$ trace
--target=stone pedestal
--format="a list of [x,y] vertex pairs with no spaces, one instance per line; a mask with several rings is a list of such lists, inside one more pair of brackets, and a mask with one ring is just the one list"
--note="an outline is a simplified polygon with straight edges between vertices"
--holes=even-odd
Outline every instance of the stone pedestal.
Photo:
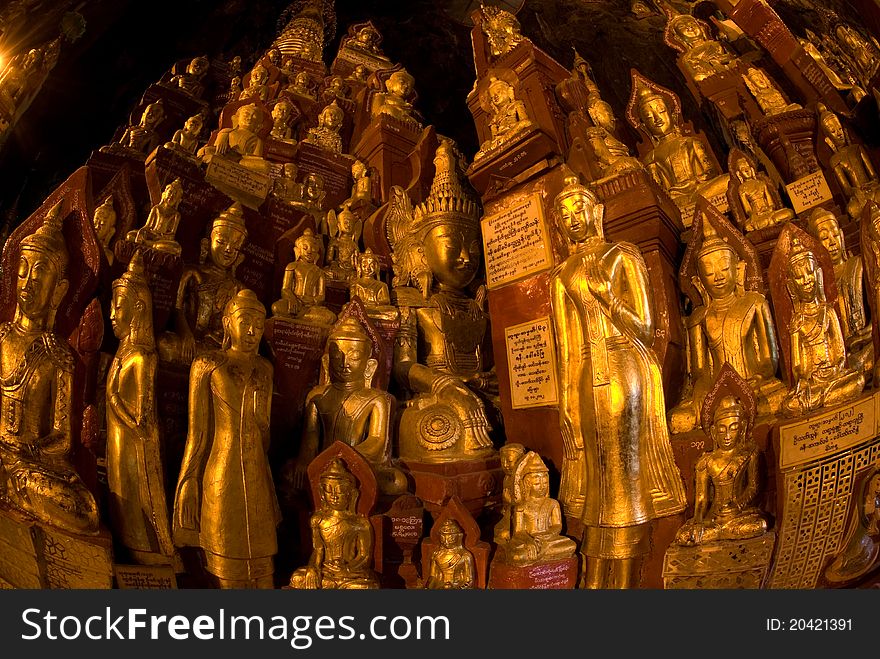
[[756,538],[741,540],[719,541],[691,547],[673,546],[668,549],[665,556],[663,575],[665,589],[759,589],[763,586],[769,567],[776,535],[771,531]]
[[384,513],[388,523],[384,524],[386,535],[383,541],[384,566],[383,583],[386,587],[409,588],[418,588],[418,568],[413,559],[415,551],[421,540],[424,532],[424,506],[417,496],[403,495],[395,499],[388,511]]
[[499,458],[495,456],[486,459],[466,460],[443,463],[427,463],[401,460],[400,467],[415,481],[415,495],[425,503],[425,508],[435,516],[439,514],[443,506],[454,496],[458,496],[465,508],[475,517],[479,517],[482,512],[500,503],[503,477]]
[[564,559],[525,566],[511,566],[498,559],[498,553],[490,565],[488,589],[574,589],[577,585],[579,561],[579,555]]

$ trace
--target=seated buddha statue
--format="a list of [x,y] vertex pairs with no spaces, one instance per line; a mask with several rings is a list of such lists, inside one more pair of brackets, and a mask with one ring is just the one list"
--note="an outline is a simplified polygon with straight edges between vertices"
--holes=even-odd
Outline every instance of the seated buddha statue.
[[334,100],[331,104],[325,107],[318,116],[318,126],[309,129],[306,136],[302,141],[336,153],[342,153],[342,139],[340,135],[344,118],[344,113]]
[[188,118],[182,128],[175,131],[171,141],[165,144],[166,148],[177,150],[183,154],[194,157],[197,153],[204,124],[204,120],[202,114],[197,114]]
[[412,101],[415,85],[415,79],[405,70],[399,70],[392,73],[385,82],[385,91],[378,93],[373,97],[371,115],[375,119],[383,115],[387,115],[403,122],[419,124],[414,114]]
[[276,316],[299,319],[321,325],[330,325],[335,321],[336,315],[324,306],[326,279],[325,273],[317,264],[321,256],[321,239],[310,229],[306,229],[302,235],[296,239],[294,246],[295,260],[286,266],[282,285],[281,298],[272,304],[272,314]]
[[283,98],[273,105],[271,114],[273,121],[270,137],[280,141],[293,142],[292,135],[292,130],[290,125],[293,112],[293,107],[290,102]]
[[770,116],[786,112],[803,109],[800,105],[793,103],[788,103],[763,70],[759,68],[750,66],[746,70],[742,77],[747,87],[765,116]]
[[773,188],[770,179],[764,173],[758,174],[754,165],[743,153],[737,158],[732,160],[730,168],[732,176],[732,183],[729,189],[734,197],[731,201],[731,206],[742,211],[746,219],[741,228],[747,232],[763,229],[783,223],[794,218],[794,211],[783,207],[781,200]]
[[374,589],[379,587],[377,576],[371,568],[374,546],[373,530],[368,519],[356,512],[356,504],[359,493],[355,478],[340,459],[336,458],[328,463],[320,475],[320,504],[310,519],[310,525],[313,550],[307,565],[296,570],[291,577],[289,587],[296,589]]
[[114,254],[112,250],[111,243],[115,233],[117,220],[117,215],[114,208],[112,195],[107,197],[102,204],[96,208],[92,220],[98,240],[101,245],[108,263],[112,265],[114,261]]
[[202,82],[210,66],[207,58],[202,55],[191,60],[184,72],[173,76],[170,81],[170,85],[178,88],[195,98],[200,98],[204,88]]
[[704,241],[696,257],[697,275],[695,284],[703,299],[686,320],[689,341],[691,378],[693,382],[693,394],[670,411],[669,418],[673,433],[687,432],[695,427],[702,404],[722,366],[727,362],[749,385],[756,395],[759,416],[777,414],[785,392],[783,383],[777,378],[779,359],[776,335],[769,303],[759,291],[744,291],[740,277],[741,259],[732,246],[717,236]]
[[162,360],[190,364],[196,356],[222,348],[223,334],[223,312],[227,303],[245,286],[235,277],[235,269],[241,259],[241,251],[248,234],[241,205],[237,201],[213,220],[209,236],[202,241],[200,263],[185,266],[178,286],[173,315],[175,332],[163,334],[159,342],[159,353]]
[[534,126],[528,115],[524,103],[516,98],[514,88],[502,79],[491,77],[487,91],[488,98],[490,138],[481,145],[479,152],[475,156],[476,160],[488,152],[508,142],[516,135]]
[[144,109],[139,123],[126,128],[118,143],[101,148],[101,151],[111,152],[121,150],[141,154],[145,156],[150,153],[161,143],[160,136],[157,130],[159,125],[165,118],[164,106],[161,99],[150,104]]
[[375,255],[369,247],[356,257],[356,278],[351,281],[349,289],[351,298],[358,297],[363,303],[368,315],[372,319],[395,320],[399,314],[398,309],[390,303],[390,296],[388,285],[379,279],[379,263]]
[[728,179],[720,173],[711,156],[706,145],[696,136],[684,135],[677,109],[671,104],[674,97],[667,97],[642,80],[637,79],[634,85],[634,97],[636,116],[631,117],[635,126],[643,129],[650,137],[654,147],[641,160],[651,176],[660,187],[666,191],[679,208],[686,208],[694,203],[698,194],[710,199],[725,192]]
[[351,315],[337,325],[329,335],[324,367],[328,381],[315,387],[307,394],[299,454],[297,458],[296,483],[301,487],[305,484],[307,467],[316,455],[338,440],[355,448],[373,468],[381,491],[386,494],[401,494],[407,491],[407,479],[403,472],[391,463],[391,422],[394,411],[394,398],[389,394],[370,385],[379,363],[371,355],[372,345],[369,337],[358,320]]
[[518,462],[514,477],[514,502],[511,515],[511,536],[504,549],[505,562],[515,565],[527,565],[539,562],[546,562],[572,557],[576,549],[576,542],[562,534],[562,516],[560,503],[549,496],[549,471],[538,454],[530,451]]
[[299,96],[314,100],[314,94],[312,90],[310,75],[305,71],[299,71],[293,76],[293,80],[287,88],[292,93]]
[[0,501],[46,524],[77,534],[96,534],[99,529],[99,511],[94,497],[76,472],[71,462],[75,358],[67,340],[54,332],[55,315],[68,290],[67,272],[69,257],[62,230],[61,201],[47,215],[43,225],[21,241],[14,286],[16,307],[13,320],[0,324]]
[[783,401],[783,411],[790,416],[800,415],[824,407],[841,403],[856,397],[862,392],[866,381],[863,374],[848,367],[843,336],[837,314],[832,306],[826,301],[822,272],[815,255],[795,236],[788,260],[787,287],[793,306],[793,311],[789,326],[793,386]]
[[248,85],[239,95],[238,99],[243,100],[247,98],[253,98],[264,102],[269,101],[270,89],[267,83],[269,78],[268,70],[258,63],[252,70],[249,78]]
[[759,464],[759,452],[751,438],[751,421],[739,399],[729,395],[722,398],[717,404],[708,432],[714,449],[700,456],[695,467],[695,494],[694,515],[677,531],[675,543],[687,546],[698,545],[721,540],[738,540],[761,536],[768,528],[766,517],[753,504],[758,492]]
[[667,32],[682,51],[681,62],[686,76],[695,82],[699,82],[716,74],[728,70],[736,62],[736,56],[727,50],[723,44],[711,38],[707,26],[693,16],[685,14],[680,14],[671,18],[668,25]]
[[324,215],[323,211],[326,194],[323,176],[314,172],[309,172],[305,177],[300,187],[301,193],[298,199],[290,201],[291,205],[313,215],[316,219],[316,223],[320,225],[324,222]]
[[232,127],[219,130],[213,144],[206,145],[199,152],[200,157],[208,164],[214,156],[220,156],[238,163],[247,168],[260,173],[267,173],[271,166],[263,157],[264,141],[258,134],[263,123],[262,112],[254,103],[238,107],[232,118]]
[[834,585],[842,585],[853,582],[876,568],[880,557],[880,491],[880,468],[875,466],[868,473],[855,493],[853,509],[844,537],[834,558],[825,569],[824,574],[825,580]]
[[848,200],[847,211],[852,219],[858,219],[867,200],[880,201],[880,182],[870,158],[862,145],[851,142],[838,116],[820,103],[816,106],[819,113],[819,124],[826,142],[833,152],[829,164],[841,189]]
[[440,546],[432,552],[424,587],[428,589],[467,589],[475,587],[476,577],[476,567],[473,554],[464,547],[464,533],[460,525],[450,516],[441,526],[438,533],[440,542]]
[[844,235],[834,214],[829,210],[819,207],[812,211],[808,217],[807,226],[808,232],[819,240],[828,252],[831,258],[838,290],[837,307],[850,367],[870,375],[873,367],[873,354],[872,331],[868,318],[864,302],[863,273],[863,264],[861,256],[851,254],[846,248]]
[[338,214],[331,210],[327,216],[327,224],[331,236],[328,246],[326,257],[328,265],[325,269],[331,279],[349,282],[356,276],[356,261],[359,250],[359,245],[362,229],[362,222],[347,207],[343,207]]
[[290,203],[301,202],[303,194],[303,184],[296,181],[298,174],[298,168],[296,164],[292,163],[284,163],[282,167],[282,175],[273,181],[273,194],[285,202]]
[[180,179],[177,178],[166,186],[159,202],[152,207],[145,224],[142,228],[127,234],[127,239],[155,250],[179,256],[181,252],[181,247],[175,238],[180,221],[180,214],[178,207],[183,198],[183,189]]

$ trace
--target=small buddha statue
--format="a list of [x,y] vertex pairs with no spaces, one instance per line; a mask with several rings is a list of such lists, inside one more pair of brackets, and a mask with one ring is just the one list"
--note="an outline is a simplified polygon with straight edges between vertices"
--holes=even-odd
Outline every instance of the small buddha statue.
[[95,499],[74,469],[71,460],[73,434],[72,419],[75,359],[67,340],[54,332],[55,315],[68,290],[67,272],[69,257],[62,230],[61,201],[47,213],[43,226],[22,240],[14,283],[16,308],[13,320],[0,324],[0,491],[4,503],[46,524],[77,534],[96,534],[99,529],[99,512]]
[[732,183],[728,191],[728,198],[736,216],[737,210],[741,210],[745,220],[741,226],[744,231],[749,232],[767,228],[781,224],[794,218],[794,211],[782,206],[782,201],[769,178],[764,172],[758,173],[752,161],[739,151],[739,157],[734,158],[732,153],[729,168],[732,175]]
[[143,228],[127,233],[127,240],[137,243],[158,251],[178,256],[181,254],[181,247],[175,238],[181,217],[178,208],[183,198],[183,188],[180,179],[176,178],[164,188],[160,201],[152,206],[146,222]]
[[864,304],[863,273],[863,264],[861,256],[851,254],[846,248],[844,235],[834,214],[825,208],[817,207],[808,216],[807,231],[819,240],[828,252],[831,258],[838,290],[837,307],[850,367],[863,372],[869,376],[873,367],[873,354],[872,331]]
[[359,83],[366,83],[369,73],[369,71],[366,66],[362,64],[357,64],[349,75],[348,80]]
[[356,449],[374,469],[381,492],[392,495],[407,492],[407,480],[405,474],[391,463],[391,424],[395,400],[387,392],[372,387],[372,380],[379,363],[371,357],[372,345],[369,337],[356,317],[350,316],[335,327],[328,337],[324,368],[328,382],[314,387],[306,398],[302,437],[297,463],[297,483],[304,486],[307,467],[314,457],[335,441],[342,441]]
[[305,177],[302,184],[302,192],[299,201],[292,202],[293,205],[319,218],[323,218],[323,209],[326,192],[324,188],[324,177],[314,172],[310,172]]
[[862,392],[865,384],[864,374],[848,368],[843,336],[837,314],[832,306],[826,302],[822,271],[814,254],[795,236],[788,260],[787,287],[794,308],[789,327],[791,342],[791,362],[794,385],[783,402],[783,409],[787,416],[796,416],[824,407],[841,403],[856,397]]
[[528,116],[524,103],[515,97],[514,88],[502,79],[491,77],[487,90],[488,94],[489,108],[491,116],[489,121],[490,139],[482,144],[474,159],[478,159],[490,151],[508,142],[520,133],[529,129],[534,125]]
[[729,395],[718,401],[708,433],[714,448],[700,457],[695,466],[695,494],[694,515],[677,532],[675,541],[684,546],[699,545],[722,540],[739,540],[761,536],[768,528],[766,517],[753,504],[758,492],[759,464],[759,452],[751,438],[751,420],[739,398]]
[[524,565],[573,557],[577,543],[562,534],[562,516],[560,504],[549,496],[549,472],[543,461],[537,453],[530,451],[519,460],[514,476],[514,501],[511,513],[511,536],[505,547],[505,561],[514,565]]
[[759,68],[750,66],[746,70],[742,77],[745,83],[764,115],[769,116],[791,111],[803,109],[800,105],[795,103],[788,103],[763,70]]
[[273,120],[273,124],[270,133],[270,137],[279,141],[294,142],[292,138],[292,129],[290,124],[293,113],[293,107],[290,102],[282,98],[273,106],[271,115]]
[[[335,281],[345,282],[349,282],[356,277],[357,269],[356,263],[358,256],[358,247],[356,243],[350,240],[340,239],[331,239],[331,244],[328,250],[328,265],[324,268],[328,278]],[[330,253],[331,248],[333,254],[331,258]]]
[[135,252],[125,273],[114,281],[110,315],[113,330],[120,343],[109,370],[106,385],[107,433],[106,459],[110,514],[115,537],[128,551],[132,559],[141,564],[173,564],[176,560],[166,500],[165,481],[155,397],[157,357],[153,329],[153,307],[148,278],[145,274],[140,252]]
[[758,290],[744,290],[743,276],[745,265],[731,244],[716,235],[704,240],[696,256],[696,276],[693,283],[702,296],[702,302],[694,300],[694,310],[687,319],[690,373],[693,383],[693,393],[669,412],[670,424],[674,433],[688,432],[696,426],[698,413],[722,366],[727,362],[748,384],[756,396],[759,416],[777,414],[786,390],[777,376],[779,358],[775,328],[769,302]]
[[880,65],[880,49],[875,42],[872,42],[865,38],[851,26],[841,23],[835,30],[835,35],[838,43],[841,47],[847,60],[861,85],[865,88],[869,88]]
[[381,51],[379,47],[380,34],[372,25],[368,24],[359,29],[355,35],[355,38],[347,43],[348,47],[375,55],[381,55]]
[[880,201],[880,182],[870,158],[862,145],[851,142],[837,115],[820,103],[816,106],[819,114],[819,124],[826,142],[833,152],[829,164],[841,189],[848,200],[847,211],[851,218],[855,219],[859,217],[867,200]]
[[111,151],[121,148],[128,151],[146,155],[150,153],[161,143],[159,134],[157,130],[159,125],[165,118],[164,106],[161,99],[150,104],[144,109],[139,124],[127,127],[118,143],[109,147],[102,147],[102,150]]
[[343,78],[340,76],[332,76],[328,80],[324,89],[322,92],[322,97],[326,102],[331,102],[337,99],[345,99],[347,91]]
[[117,215],[114,208],[112,195],[106,198],[103,203],[96,208],[93,217],[92,222],[97,235],[98,241],[101,245],[108,262],[111,266],[114,261],[114,254],[110,244],[114,236],[116,229]]
[[695,82],[699,82],[716,74],[730,69],[736,61],[735,55],[727,50],[723,44],[711,38],[707,25],[689,14],[679,14],[670,19],[667,28],[667,34],[670,38],[671,45],[682,53],[681,62],[685,75]]
[[248,234],[241,204],[236,202],[213,220],[209,236],[202,241],[200,263],[185,266],[178,286],[173,315],[175,332],[166,334],[160,339],[159,350],[163,360],[190,364],[195,357],[206,352],[221,348],[223,337],[223,311],[229,301],[244,287],[235,275],[235,269],[241,259],[241,251]]
[[289,587],[296,589],[375,589],[379,587],[378,580],[371,567],[374,547],[373,531],[368,519],[356,512],[356,504],[359,493],[355,478],[340,459],[336,458],[329,462],[320,475],[320,504],[310,520],[313,550],[307,566],[297,569],[291,577]]
[[229,90],[227,94],[227,98],[231,101],[238,99],[238,98],[242,91],[242,81],[240,76],[233,76],[230,80]]
[[855,501],[846,534],[835,557],[825,570],[824,574],[825,580],[831,584],[838,585],[853,581],[867,574],[877,567],[880,556],[880,494],[880,471],[876,467],[871,470],[854,496]]
[[373,98],[371,115],[375,119],[383,115],[387,115],[402,122],[420,124],[415,116],[412,101],[415,85],[415,79],[405,70],[397,70],[390,75],[385,83],[385,92],[377,93]]
[[514,476],[518,462],[525,454],[525,447],[518,443],[507,443],[499,449],[499,455],[503,472],[501,519],[496,523],[493,533],[493,541],[500,546],[506,544],[511,535],[512,512],[514,501]]
[[295,182],[299,171],[295,163],[284,163],[282,167],[282,175],[274,180],[273,185],[273,193],[283,201],[289,203],[301,202],[303,195],[303,184]]
[[276,527],[281,517],[268,459],[270,407],[273,384],[273,367],[268,360],[258,355],[266,315],[265,310],[253,291],[244,288],[228,301],[223,312],[223,348],[198,356],[192,364],[189,385],[189,429],[175,497],[173,530],[175,545],[201,547],[205,553],[207,571],[214,575],[221,588],[273,588],[274,556],[277,552]]
[[165,144],[166,148],[177,150],[181,153],[194,158],[200,146],[200,139],[204,124],[204,120],[202,114],[197,114],[188,118],[182,128],[175,131],[171,141]]
[[[349,208],[343,207],[338,214],[331,210],[327,215],[326,224],[331,236],[326,255],[326,261],[330,264],[328,270],[345,273],[345,277],[333,277],[347,281],[354,277],[355,263],[361,236],[363,223]],[[345,254],[341,254],[344,250]]]
[[326,279],[325,273],[317,264],[321,256],[322,246],[320,238],[310,229],[306,229],[302,235],[296,239],[294,246],[295,260],[286,266],[282,285],[281,298],[272,304],[272,314],[276,316],[299,319],[321,325],[330,325],[335,321],[336,315],[324,306]]
[[300,71],[295,74],[292,82],[287,89],[294,94],[310,99],[314,100],[314,96],[311,85],[311,79],[309,75],[306,71]]
[[360,160],[357,158],[351,167],[351,172],[354,183],[351,192],[351,196],[348,201],[349,207],[363,203],[372,203],[373,199],[372,186],[372,171]]
[[309,129],[306,136],[302,142],[312,144],[337,154],[342,152],[342,139],[340,135],[344,118],[344,113],[334,100],[331,104],[325,107],[318,116],[318,126]]
[[247,168],[262,173],[267,173],[271,166],[263,157],[264,141],[258,134],[263,124],[262,111],[254,104],[239,106],[232,118],[232,127],[219,130],[213,144],[207,145],[200,150],[199,154],[207,164],[215,156],[221,156],[238,163]]
[[634,126],[642,128],[651,138],[654,147],[641,159],[650,175],[660,187],[666,191],[680,209],[694,204],[697,193],[709,199],[725,192],[727,181],[715,165],[706,145],[697,137],[683,134],[678,110],[673,101],[674,97],[667,98],[644,79],[636,76],[631,101],[635,111],[630,117]]
[[521,28],[519,22],[514,14],[493,5],[481,5],[482,23],[482,31],[486,37],[490,53],[493,58],[501,57],[514,49],[518,44],[526,39],[521,33]]
[[356,256],[356,278],[351,281],[349,289],[351,298],[358,297],[363,303],[368,315],[372,319],[394,320],[399,316],[398,308],[390,304],[390,294],[387,284],[379,279],[379,264],[376,256],[369,247],[363,253]]
[[268,84],[269,74],[265,67],[258,63],[252,70],[250,76],[247,87],[239,95],[238,100],[253,98],[266,103],[269,99],[270,93],[270,89]]
[[432,552],[425,582],[425,589],[469,589],[475,587],[476,579],[476,566],[473,554],[464,547],[464,533],[459,524],[450,517],[443,523],[438,532],[440,542],[440,546]]
[[202,82],[209,68],[209,62],[207,58],[202,55],[191,60],[187,66],[185,72],[171,76],[170,85],[178,88],[195,98],[200,98],[204,88]]

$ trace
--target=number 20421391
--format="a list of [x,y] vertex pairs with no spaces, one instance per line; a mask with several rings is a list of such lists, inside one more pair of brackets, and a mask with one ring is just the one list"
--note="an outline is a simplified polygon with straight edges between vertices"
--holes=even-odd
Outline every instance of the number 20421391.
[[766,631],[852,631],[853,627],[853,623],[852,619],[846,618],[791,618],[787,619],[769,618],[766,621]]

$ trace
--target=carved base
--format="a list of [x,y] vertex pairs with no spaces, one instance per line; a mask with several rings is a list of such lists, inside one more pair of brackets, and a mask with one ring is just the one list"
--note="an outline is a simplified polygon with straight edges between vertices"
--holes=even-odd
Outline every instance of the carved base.
[[759,537],[750,539],[720,541],[692,547],[672,546],[666,552],[663,571],[664,589],[758,589],[762,587],[768,573],[776,533],[770,531]]
[[68,533],[27,518],[13,510],[0,509],[0,581],[14,588],[41,589],[49,588],[110,589],[113,584],[112,541],[109,531],[104,530],[97,536],[85,536]]
[[577,583],[579,559],[577,555],[569,558],[535,564],[527,566],[514,566],[508,565],[496,558],[490,565],[488,589],[574,589]]
[[415,482],[415,495],[425,503],[425,508],[435,516],[441,511],[443,505],[456,494],[469,512],[476,517],[483,511],[500,503],[503,477],[503,473],[500,464],[500,458],[494,456],[486,459],[461,461],[435,464],[410,461],[401,461],[400,465]]
[[533,167],[542,160],[551,158],[558,150],[558,146],[554,140],[541,130],[531,130],[513,138],[510,142],[488,152],[481,158],[473,163],[466,174],[475,189],[483,198],[484,202],[506,188],[510,182],[523,172]]

